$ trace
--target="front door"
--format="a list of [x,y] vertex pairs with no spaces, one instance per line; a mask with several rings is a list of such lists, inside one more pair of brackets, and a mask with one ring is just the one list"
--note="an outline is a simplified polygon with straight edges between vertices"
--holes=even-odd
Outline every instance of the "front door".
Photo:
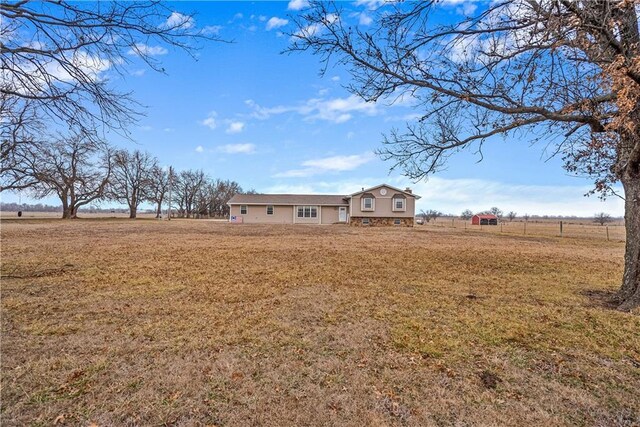
[[347,212],[346,207],[339,207],[339,222],[346,222],[347,218]]

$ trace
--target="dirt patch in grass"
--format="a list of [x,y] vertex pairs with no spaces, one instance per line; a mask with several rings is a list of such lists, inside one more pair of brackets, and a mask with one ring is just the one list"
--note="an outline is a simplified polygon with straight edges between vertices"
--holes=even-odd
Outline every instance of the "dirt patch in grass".
[[583,239],[532,239],[458,231],[302,226],[237,226],[204,221],[17,221],[2,224],[2,425],[228,425],[633,425],[640,423],[640,318],[593,303],[594,296],[607,296],[617,288],[622,272],[623,243]]

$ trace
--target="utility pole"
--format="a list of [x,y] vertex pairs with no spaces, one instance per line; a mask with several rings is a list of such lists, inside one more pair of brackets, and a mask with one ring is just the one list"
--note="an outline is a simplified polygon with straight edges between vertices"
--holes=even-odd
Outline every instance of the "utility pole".
[[171,220],[171,204],[172,196],[173,174],[173,170],[171,166],[169,166],[169,170],[168,174],[169,174],[168,180],[169,178],[168,199],[168,200],[167,220]]

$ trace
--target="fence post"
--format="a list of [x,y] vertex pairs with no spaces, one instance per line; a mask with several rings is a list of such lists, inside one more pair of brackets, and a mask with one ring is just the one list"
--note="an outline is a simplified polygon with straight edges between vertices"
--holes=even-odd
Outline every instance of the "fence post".
[[560,221],[560,237],[564,236],[563,235],[563,221]]
[[524,235],[526,235],[526,231],[527,221],[525,221],[524,224]]
[[608,224],[606,227],[606,233],[607,241],[609,241],[609,233]]

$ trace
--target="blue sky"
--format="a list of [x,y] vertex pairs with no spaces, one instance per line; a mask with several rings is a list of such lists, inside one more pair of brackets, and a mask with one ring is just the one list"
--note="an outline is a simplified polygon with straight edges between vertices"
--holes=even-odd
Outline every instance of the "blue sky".
[[[149,45],[166,70],[165,74],[155,72],[134,59],[126,76],[105,74],[117,87],[133,91],[136,99],[146,107],[146,115],[132,131],[133,142],[114,135],[111,142],[122,147],[146,150],[157,156],[163,165],[171,165],[178,169],[202,169],[212,177],[236,180],[245,188],[264,192],[331,193],[346,194],[384,182],[400,187],[410,186],[422,197],[417,209],[432,209],[459,214],[463,209],[484,210],[493,206],[528,214],[590,215],[603,210],[615,216],[623,214],[623,202],[615,196],[602,203],[596,196],[582,197],[590,188],[590,181],[569,176],[563,169],[561,159],[546,159],[543,145],[531,146],[527,140],[496,138],[485,144],[481,163],[471,149],[451,157],[447,169],[422,182],[413,183],[398,172],[388,173],[392,163],[380,161],[372,152],[381,145],[382,135],[393,127],[402,127],[408,118],[419,112],[405,105],[366,104],[344,89],[350,76],[340,67],[331,68],[320,78],[320,60],[310,54],[280,54],[291,41],[282,33],[293,29],[292,16],[297,15],[301,0],[289,2],[185,2],[170,4],[178,12],[196,12],[194,24],[234,43],[207,43],[197,53],[195,61],[184,52],[159,45]],[[353,10],[349,18],[366,26],[370,14],[365,4],[343,2],[343,7]],[[456,2],[442,7],[443,20],[470,11],[473,5]],[[16,195],[2,195],[5,202],[17,199]]]

